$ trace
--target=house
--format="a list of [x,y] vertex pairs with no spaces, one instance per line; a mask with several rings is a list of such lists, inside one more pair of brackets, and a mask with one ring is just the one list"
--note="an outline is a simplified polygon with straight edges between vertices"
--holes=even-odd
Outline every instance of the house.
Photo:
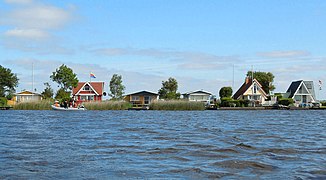
[[283,93],[283,97],[286,98],[291,98],[293,99],[296,106],[298,106],[301,104],[313,103],[317,101],[316,98],[315,94],[313,81],[309,81],[299,80],[300,81],[295,81],[291,83],[288,89],[284,95]]
[[202,90],[198,90],[196,91],[188,92],[181,95],[183,95],[183,99],[185,99],[191,101],[192,101],[209,102],[211,98],[212,94],[212,93]]
[[147,91],[140,91],[138,92],[125,95],[124,100],[133,104],[133,107],[148,107],[149,104],[154,101],[158,99],[158,94],[156,93],[151,92]]
[[17,93],[14,94],[13,99],[14,103],[26,102],[37,101],[41,101],[42,99],[42,95],[38,93],[33,92],[25,90],[26,91],[24,91]]
[[245,81],[243,84],[233,96],[232,98],[238,100],[248,100],[250,101],[252,106],[255,105],[260,105],[265,104],[265,102],[267,98],[268,95],[266,93],[262,88],[262,85],[255,79],[252,80],[251,78],[247,77],[246,77]]
[[104,82],[79,82],[76,88],[73,88],[72,96],[73,96],[75,100],[80,101],[102,101],[102,97],[104,88]]

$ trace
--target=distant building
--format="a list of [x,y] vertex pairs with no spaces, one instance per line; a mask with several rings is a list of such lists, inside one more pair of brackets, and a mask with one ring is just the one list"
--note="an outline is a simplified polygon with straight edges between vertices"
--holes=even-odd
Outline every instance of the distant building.
[[251,103],[252,106],[254,102],[255,104],[256,105],[260,105],[265,104],[265,102],[267,98],[267,94],[266,93],[263,89],[261,84],[255,79],[252,80],[251,78],[247,77],[246,77],[245,81],[243,84],[233,96],[233,99],[240,100],[249,100]]
[[297,81],[293,81],[290,85],[288,89],[284,95],[283,93],[283,97],[286,98],[291,98],[293,99],[296,106],[299,106],[300,104],[313,103],[317,101],[316,98],[315,94],[314,85],[313,81],[308,81],[301,80]]
[[73,96],[75,100],[82,101],[102,101],[103,92],[104,88],[104,82],[79,82],[77,87],[75,88],[73,88],[72,96]]
[[33,92],[25,90],[26,91],[18,92],[20,93],[15,93],[13,97],[13,101],[16,103],[24,102],[41,101],[42,99],[42,95],[38,93]]
[[213,94],[207,91],[201,90],[196,90],[198,91],[193,91],[182,94],[183,95],[183,99],[185,99],[191,101],[192,101],[209,102],[212,95]]
[[149,104],[158,99],[158,95],[159,94],[148,91],[141,91],[137,92],[125,95],[124,98],[125,101],[130,102],[133,106],[134,107],[148,107],[149,105]]

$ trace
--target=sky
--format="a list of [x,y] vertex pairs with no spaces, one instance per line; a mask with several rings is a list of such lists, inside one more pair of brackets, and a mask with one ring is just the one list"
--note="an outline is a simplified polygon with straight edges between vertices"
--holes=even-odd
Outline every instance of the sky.
[[102,81],[106,83],[105,92],[109,91],[107,86],[113,74],[121,74],[126,94],[144,90],[156,92],[169,77],[175,78],[178,82],[180,93],[198,90],[205,90],[217,95],[220,89],[225,86],[232,86],[234,92],[242,85],[248,70],[270,72],[274,74],[275,92],[285,92],[292,81],[301,80],[314,80],[317,99],[326,99],[326,86],[319,90],[318,81],[320,80],[326,84],[326,53],[325,49],[326,39],[326,0],[290,0],[286,1],[278,0],[232,0],[153,0],[94,0],[90,1],[70,0],[65,1],[47,0],[43,1],[35,0],[1,0],[0,5],[0,65],[11,69],[20,79],[16,91],[36,89],[39,93],[45,89],[44,83],[49,82],[55,90],[58,85],[50,80],[50,75],[59,67],[64,64],[71,68],[77,75],[79,81],[89,81],[90,72],[94,73],[97,77],[91,81]]

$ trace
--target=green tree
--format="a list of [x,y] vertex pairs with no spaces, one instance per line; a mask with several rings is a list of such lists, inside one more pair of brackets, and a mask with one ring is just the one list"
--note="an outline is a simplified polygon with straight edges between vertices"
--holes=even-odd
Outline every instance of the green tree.
[[226,98],[224,97],[230,98],[232,96],[232,92],[233,92],[231,87],[222,87],[219,92],[220,99],[221,98]]
[[44,83],[45,87],[46,86],[43,92],[41,93],[44,99],[51,99],[53,96],[54,95],[53,90],[48,82]]
[[[275,86],[272,84],[274,80],[274,75],[270,72],[254,72],[253,75],[256,80],[258,80],[258,81],[262,86],[263,90],[268,94],[275,89]],[[252,78],[252,71],[248,71],[247,74],[248,77]]]
[[74,74],[72,69],[63,64],[58,68],[60,69],[56,69],[56,71],[52,73],[52,74],[50,77],[52,81],[56,82],[60,85],[61,89],[62,89],[67,92],[72,90],[72,88],[77,87],[78,83],[78,79],[76,74],[75,73]]
[[125,86],[122,83],[122,76],[117,74],[113,74],[113,75],[110,81],[110,89],[111,93],[110,96],[111,96],[113,100],[121,100],[124,93]]
[[0,65],[0,97],[5,97],[5,96],[14,92],[15,92],[15,89],[18,85],[18,80],[17,75],[11,72],[11,70]]
[[177,92],[178,87],[178,83],[176,79],[171,77],[166,81],[162,81],[162,86],[160,90],[159,88],[158,94],[160,99],[166,99],[170,100],[171,99],[179,99],[180,97],[180,93]]
[[55,98],[56,99],[61,100],[66,99],[70,99],[70,92],[66,92],[63,88],[60,88],[57,92]]

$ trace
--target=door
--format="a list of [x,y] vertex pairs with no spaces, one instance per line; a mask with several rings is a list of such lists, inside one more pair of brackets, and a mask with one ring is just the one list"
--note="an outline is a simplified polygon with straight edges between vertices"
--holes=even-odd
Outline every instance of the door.
[[149,96],[145,96],[144,99],[144,104],[147,105],[150,103],[151,99],[151,97]]
[[307,103],[307,97],[308,96],[304,95],[302,97],[302,103]]

